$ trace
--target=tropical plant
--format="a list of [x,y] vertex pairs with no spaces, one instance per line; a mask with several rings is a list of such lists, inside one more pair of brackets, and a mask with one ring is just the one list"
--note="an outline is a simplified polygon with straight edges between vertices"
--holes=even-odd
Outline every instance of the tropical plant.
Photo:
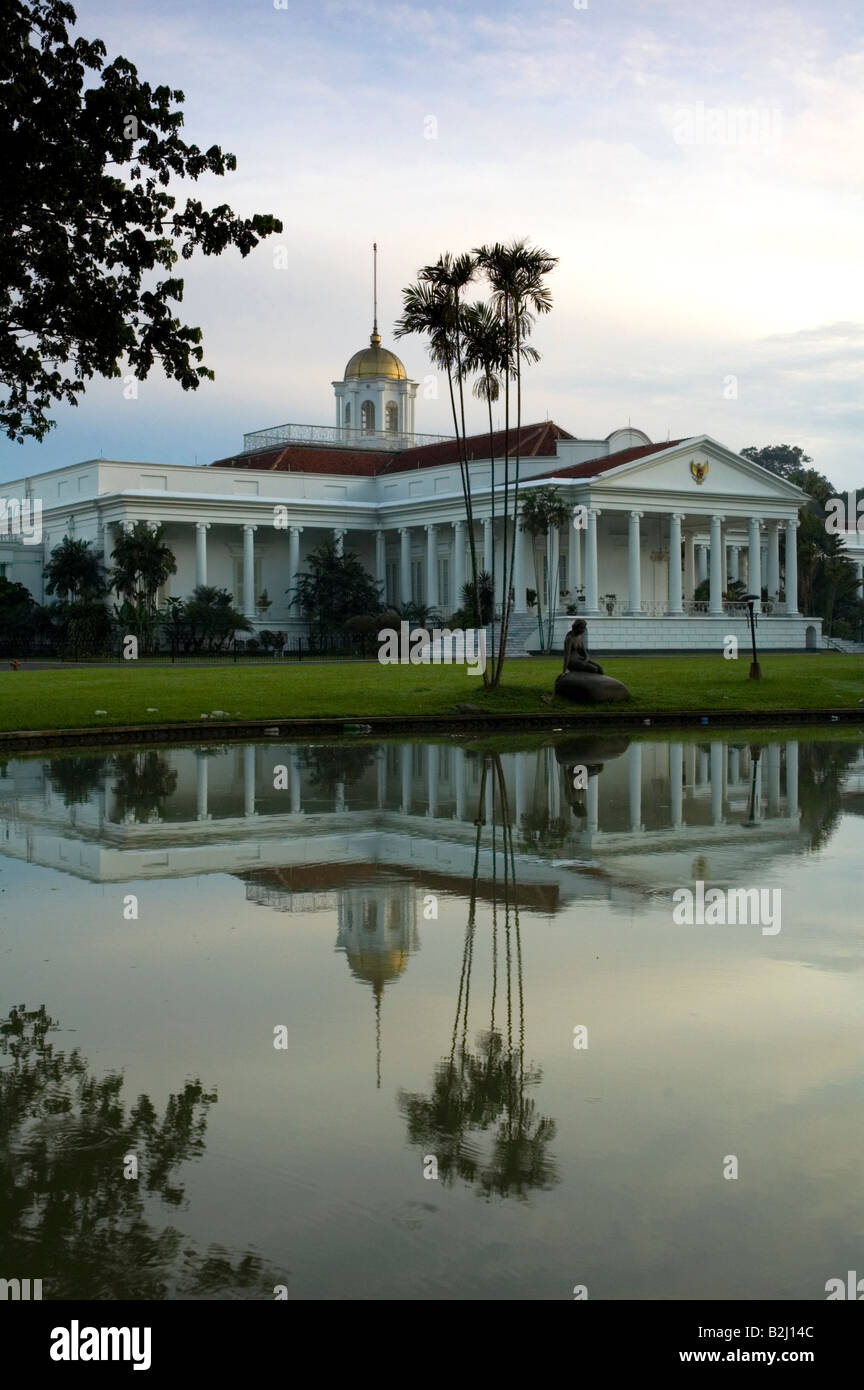
[[164,526],[140,520],[127,529],[121,529],[112,553],[115,563],[108,578],[111,586],[123,600],[115,609],[115,620],[122,636],[132,632],[138,637],[142,650],[151,651],[156,644],[158,635],[157,606],[158,591],[178,569],[173,552],[164,539]]
[[[531,536],[537,594],[537,613],[541,650],[551,650],[554,622],[557,611],[559,583],[557,573],[553,574],[551,565],[546,566],[545,582],[541,576],[537,544],[539,537],[547,541],[550,532],[568,524],[570,514],[566,503],[558,490],[553,485],[534,489],[525,496],[520,513],[521,529]],[[546,599],[547,623],[544,633],[542,596],[545,592]]]
[[233,598],[229,591],[211,586],[197,586],[188,600],[173,599],[167,601],[165,613],[160,619],[160,625],[173,650],[213,653],[224,650],[238,632],[252,632],[252,623],[233,606]]
[[397,338],[415,334],[427,337],[430,361],[445,372],[458,451],[461,481],[469,544],[471,581],[476,590],[478,572],[471,483],[466,444],[464,385],[466,373],[465,360],[465,338],[466,320],[463,293],[477,271],[473,256],[463,254],[455,256],[446,251],[433,265],[428,265],[419,270],[417,283],[403,290],[403,312],[393,331]]
[[48,595],[56,595],[61,600],[77,600],[84,592],[92,595],[104,593],[105,585],[100,558],[89,540],[72,538],[65,534],[63,539],[52,551],[43,572],[46,583],[45,588]]
[[[482,570],[478,575],[476,588],[470,583],[463,585],[461,597],[461,611],[471,616],[469,625],[473,627],[485,626],[492,622],[494,615],[494,603],[495,595],[493,574]],[[479,607],[474,606],[479,598]]]
[[34,635],[33,616],[36,604],[30,591],[22,584],[0,577],[0,650],[11,653],[22,653],[29,650]]
[[[505,416],[504,465],[504,573],[502,613],[498,651],[492,665],[490,684],[495,689],[500,683],[514,598],[515,550],[519,511],[523,347],[537,315],[548,313],[552,306],[552,297],[543,280],[559,262],[540,247],[531,247],[524,238],[505,244],[485,245],[475,250],[478,268],[484,272],[491,288],[492,306],[504,324],[504,341],[508,345],[507,364],[504,374]],[[516,404],[516,423],[512,518],[509,509],[510,431],[510,380],[515,384]],[[512,355],[508,349],[512,339]]]
[[328,635],[342,630],[349,618],[381,610],[380,587],[366,570],[356,554],[347,550],[340,554],[333,539],[329,539],[309,555],[307,571],[297,576],[295,588],[285,591],[292,595],[291,605],[299,608],[308,625],[312,642],[320,646]]

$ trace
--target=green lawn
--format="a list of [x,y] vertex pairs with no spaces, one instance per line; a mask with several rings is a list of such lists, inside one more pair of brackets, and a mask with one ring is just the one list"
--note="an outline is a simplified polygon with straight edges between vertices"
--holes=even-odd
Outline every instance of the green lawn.
[[[351,720],[373,715],[414,716],[455,713],[456,704],[467,701],[495,713],[538,713],[557,709],[602,716],[604,709],[545,702],[540,697],[551,692],[559,662],[540,658],[514,661],[506,666],[502,690],[487,694],[480,679],[450,666],[382,666],[377,663],[265,666],[249,665],[103,668],[2,671],[0,675],[0,730],[39,730],[185,722],[218,709],[243,720],[330,716]],[[630,686],[632,703],[610,707],[615,712],[739,710],[743,713],[775,709],[852,709],[864,700],[864,658],[829,653],[816,655],[768,655],[762,659],[763,680],[749,681],[747,660],[728,661],[713,655],[608,658],[606,671]]]

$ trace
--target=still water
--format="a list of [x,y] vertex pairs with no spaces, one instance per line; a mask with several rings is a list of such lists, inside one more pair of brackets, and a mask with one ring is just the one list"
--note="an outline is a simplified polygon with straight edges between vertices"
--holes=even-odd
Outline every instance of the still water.
[[[864,1268],[864,954],[862,946],[864,734],[837,741],[727,732],[713,742],[533,735],[499,742],[214,745],[21,758],[0,768],[0,1276],[43,1280],[43,1298],[379,1299],[571,1299],[578,1284],[594,1299],[825,1299],[825,1281]],[[676,923],[673,893],[697,886],[780,891],[781,926]]]

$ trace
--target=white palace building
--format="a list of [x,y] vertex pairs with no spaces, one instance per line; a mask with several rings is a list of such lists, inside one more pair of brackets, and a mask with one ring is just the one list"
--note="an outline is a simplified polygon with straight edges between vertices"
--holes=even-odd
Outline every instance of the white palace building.
[[[161,523],[178,565],[161,598],[190,595],[196,584],[226,587],[257,630],[278,628],[293,638],[305,630],[288,592],[311,552],[328,536],[358,554],[390,603],[423,602],[446,619],[458,606],[469,563],[457,444],[453,438],[414,434],[416,387],[398,357],[373,332],[369,346],[352,355],[335,390],[334,426],[283,425],[246,434],[242,451],[204,467],[93,459],[7,484],[5,496],[42,504],[42,544],[11,534],[0,535],[0,573],[23,583],[42,601],[44,559],[65,535],[89,539],[109,557],[118,528],[143,520]],[[560,607],[556,633],[560,645],[574,609],[590,619],[590,646],[596,650],[721,649],[726,635],[748,638],[744,609],[723,601],[728,582],[739,578],[755,595],[765,588],[758,638],[762,648],[801,649],[821,646],[821,620],[798,612],[795,528],[806,494],[706,435],[656,442],[628,425],[601,439],[578,438],[549,421],[521,427],[521,489],[553,484],[572,508],[575,522],[542,542],[539,570],[559,573]],[[484,568],[502,575],[504,431],[492,435],[495,464],[495,507],[490,486],[490,435],[468,439],[478,554]],[[511,651],[536,649],[540,639],[525,593],[537,587],[531,537],[517,534]],[[707,577],[710,595],[697,603],[695,589]],[[272,606],[264,612],[258,602],[264,590]],[[511,477],[516,438],[510,431]]]

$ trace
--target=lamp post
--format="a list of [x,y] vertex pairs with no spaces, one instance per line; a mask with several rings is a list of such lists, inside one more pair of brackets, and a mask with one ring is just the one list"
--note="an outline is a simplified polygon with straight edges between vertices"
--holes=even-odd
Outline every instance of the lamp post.
[[751,635],[752,653],[752,660],[749,672],[750,679],[760,680],[762,674],[757,655],[755,630],[756,624],[756,618],[754,610],[754,606],[758,596],[751,594],[746,594],[742,596],[748,607],[748,617]]

